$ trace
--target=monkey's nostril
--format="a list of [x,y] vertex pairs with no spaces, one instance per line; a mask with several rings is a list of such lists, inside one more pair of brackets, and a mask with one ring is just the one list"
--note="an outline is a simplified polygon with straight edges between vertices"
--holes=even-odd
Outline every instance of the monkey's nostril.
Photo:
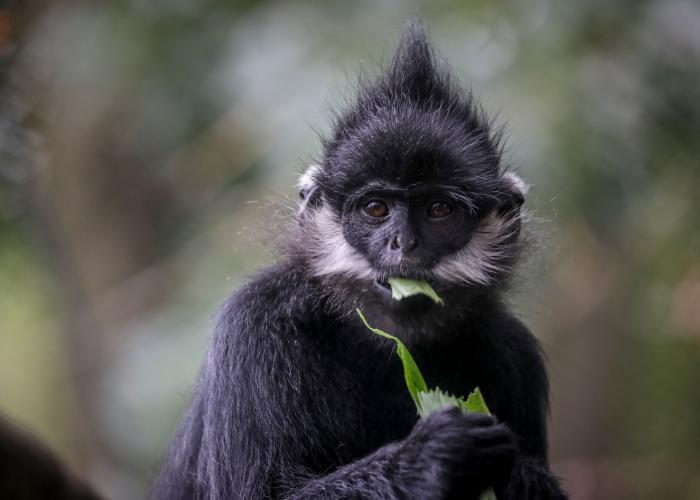
[[401,250],[403,254],[413,251],[419,246],[419,242],[417,237],[412,237],[408,238],[397,235],[390,240],[389,247],[392,251]]
[[404,246],[404,250],[407,252],[415,249],[418,245],[418,239],[416,238],[412,238],[408,240],[407,240]]
[[398,236],[395,236],[391,239],[390,244],[390,249],[394,250],[398,250],[400,248]]

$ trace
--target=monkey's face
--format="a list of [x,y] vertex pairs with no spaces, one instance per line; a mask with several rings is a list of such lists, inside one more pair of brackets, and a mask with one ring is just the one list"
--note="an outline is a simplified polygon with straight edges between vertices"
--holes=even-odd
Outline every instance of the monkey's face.
[[303,203],[299,214],[303,235],[300,243],[314,274],[336,276],[382,284],[393,276],[424,279],[441,291],[454,287],[480,287],[496,285],[507,276],[517,254],[520,224],[520,206],[524,199],[524,183],[501,167],[500,135],[470,95],[459,88],[446,69],[434,60],[432,51],[423,37],[410,37],[402,41],[386,70],[373,84],[362,87],[356,102],[337,118],[332,134],[324,143],[324,153],[320,165],[311,167],[300,180]]
[[470,200],[444,186],[418,183],[407,187],[375,183],[364,187],[346,198],[342,210],[341,223],[344,239],[365,258],[370,265],[377,280],[384,284],[390,277],[402,277],[420,279],[433,279],[434,268],[446,257],[458,251],[469,243],[478,222],[478,214]]
[[387,281],[391,276],[426,280],[438,289],[454,286],[487,286],[498,281],[514,258],[520,226],[520,206],[524,200],[522,182],[512,173],[499,173],[498,166],[474,162],[467,156],[450,155],[450,147],[436,147],[436,142],[416,136],[413,142],[406,142],[406,136],[394,137],[386,130],[382,143],[362,141],[381,149],[381,155],[371,147],[337,151],[326,159],[326,165],[310,168],[300,182],[303,202],[300,218],[311,250],[308,254],[314,273],[318,275],[341,275],[354,279],[374,282],[380,290],[387,291]]

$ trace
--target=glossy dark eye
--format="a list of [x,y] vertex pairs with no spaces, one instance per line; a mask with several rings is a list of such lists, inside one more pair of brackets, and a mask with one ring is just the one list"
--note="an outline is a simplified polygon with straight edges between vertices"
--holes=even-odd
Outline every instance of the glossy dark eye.
[[363,206],[363,211],[369,216],[373,218],[382,218],[389,214],[389,207],[384,201],[375,199],[368,201],[364,207]]
[[436,219],[443,218],[449,215],[452,211],[451,205],[441,201],[437,201],[430,204],[427,211],[428,217]]

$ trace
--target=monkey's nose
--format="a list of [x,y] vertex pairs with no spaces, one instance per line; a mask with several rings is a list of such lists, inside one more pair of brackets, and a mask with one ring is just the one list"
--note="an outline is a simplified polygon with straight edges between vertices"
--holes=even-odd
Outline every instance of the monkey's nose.
[[395,235],[392,239],[390,243],[390,249],[396,251],[401,251],[404,253],[408,253],[414,250],[419,246],[419,242],[417,237],[412,235]]

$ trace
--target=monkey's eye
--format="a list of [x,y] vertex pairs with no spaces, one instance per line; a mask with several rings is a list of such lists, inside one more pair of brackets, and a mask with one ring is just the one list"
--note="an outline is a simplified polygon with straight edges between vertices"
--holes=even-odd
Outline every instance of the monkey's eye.
[[366,203],[362,210],[368,215],[373,218],[382,218],[389,214],[389,207],[383,200],[373,199]]
[[443,218],[449,215],[453,211],[450,205],[444,202],[440,201],[435,201],[430,204],[427,211],[428,217],[435,219]]

